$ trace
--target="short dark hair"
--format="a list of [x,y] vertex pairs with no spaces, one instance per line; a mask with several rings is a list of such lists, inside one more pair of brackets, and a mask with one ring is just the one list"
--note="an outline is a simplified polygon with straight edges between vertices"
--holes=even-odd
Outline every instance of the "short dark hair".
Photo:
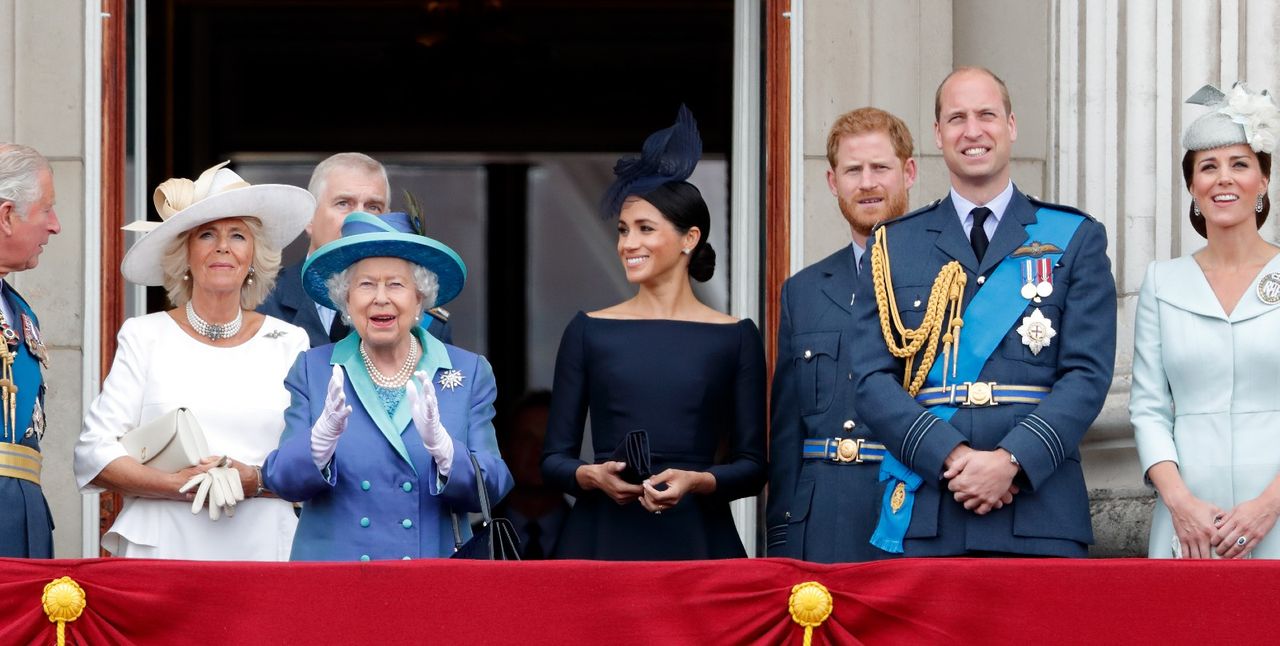
[[1006,118],[1012,113],[1011,100],[1007,86],[1003,80],[988,68],[977,66],[963,66],[955,69],[946,76],[938,86],[935,93],[935,122],[940,121],[941,109],[941,95],[944,87],[951,78],[961,73],[976,72],[983,73],[995,81],[1001,93]]
[[690,253],[689,268],[690,277],[700,282],[705,282],[713,276],[715,267],[715,252],[708,242],[710,231],[709,209],[699,190],[693,185],[685,181],[665,183],[643,195],[636,196],[651,204],[682,234],[687,233],[694,226],[698,227],[701,234],[698,242]]
[[[1184,154],[1181,165],[1186,187],[1190,191],[1194,169],[1195,157],[1197,153],[1202,151],[1189,151]],[[1195,212],[1195,202],[1193,197],[1193,203],[1188,212],[1188,216],[1194,229],[1198,234],[1207,239],[1207,230],[1204,216],[1197,216]],[[1260,171],[1263,177],[1270,177],[1272,159],[1271,154],[1262,152],[1253,152],[1259,163]],[[1256,226],[1260,229],[1267,219],[1270,208],[1270,196],[1264,194],[1262,211],[1256,213]]]

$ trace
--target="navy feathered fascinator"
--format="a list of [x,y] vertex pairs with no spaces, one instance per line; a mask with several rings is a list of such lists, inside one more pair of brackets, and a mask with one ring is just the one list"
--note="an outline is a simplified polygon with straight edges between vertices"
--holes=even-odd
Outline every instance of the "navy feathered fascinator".
[[695,119],[686,106],[681,104],[675,124],[650,135],[645,141],[639,158],[622,158],[616,164],[614,170],[616,179],[606,192],[602,204],[605,218],[618,216],[626,197],[634,195],[642,196],[666,183],[684,181],[691,175],[699,160],[702,152],[702,143]]

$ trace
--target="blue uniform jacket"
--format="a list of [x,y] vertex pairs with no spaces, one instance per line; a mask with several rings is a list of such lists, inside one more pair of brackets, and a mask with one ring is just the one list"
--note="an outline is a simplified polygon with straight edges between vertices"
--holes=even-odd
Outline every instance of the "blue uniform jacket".
[[[947,423],[935,417],[908,395],[902,386],[903,362],[889,354],[882,337],[868,254],[860,280],[849,334],[879,341],[854,345],[853,376],[856,405],[875,435],[896,458],[924,478],[906,536],[906,556],[952,555],[974,550],[1064,556],[1084,556],[1093,539],[1088,498],[1077,445],[1103,406],[1113,376],[1116,323],[1116,289],[1106,251],[1105,227],[1087,216],[1053,269],[1054,292],[1041,303],[1027,302],[1024,316],[1039,308],[1058,333],[1037,355],[1023,344],[1015,321],[982,369],[979,380],[1014,385],[1050,386],[1053,390],[1038,404],[1009,404],[980,408],[961,408]],[[967,305],[978,288],[977,277],[989,275],[998,263],[1028,241],[1025,227],[1036,221],[1039,206],[1060,210],[1074,209],[1033,202],[1016,189],[980,266],[949,198],[885,224],[896,300],[905,327],[919,327],[934,279],[945,262],[958,260],[969,276],[963,301]],[[1003,447],[1019,459],[1022,469],[1015,482],[1021,489],[1011,504],[981,517],[963,509],[941,479],[945,457],[961,442],[983,451]],[[965,316],[963,331],[969,333],[984,322]]]
[[884,485],[878,482],[879,462],[843,463],[802,459],[803,440],[845,437],[873,439],[854,411],[850,357],[854,345],[882,343],[880,337],[855,337],[848,332],[856,274],[854,250],[846,246],[787,280],[782,287],[777,363],[773,378],[770,447],[770,478],[767,516],[768,555],[824,562],[864,561],[894,556],[869,544],[869,538],[876,525]]
[[[0,557],[51,558],[53,521],[41,487],[24,479],[0,476]],[[3,286],[3,296],[18,320],[8,322],[20,338],[12,370],[17,387],[16,417],[8,433],[0,429],[0,450],[7,443],[13,442],[38,451],[40,438],[45,428],[43,413],[46,388],[39,360],[29,351],[27,334],[23,329],[22,315],[28,317],[38,332],[39,323],[29,304],[5,282]],[[34,415],[38,407],[41,415]]]
[[[305,502],[293,544],[291,560],[368,560],[450,556],[454,549],[451,513],[480,511],[475,473],[466,451],[476,453],[491,500],[495,505],[513,486],[512,476],[499,454],[493,424],[496,385],[490,365],[483,357],[419,334],[425,351],[418,368],[433,373],[442,423],[454,441],[454,458],[447,482],[440,482],[435,462],[424,447],[410,416],[407,397],[390,417],[384,413],[358,352],[359,337],[353,333],[341,342],[309,350],[300,356],[284,382],[292,398],[279,448],[268,456],[263,471],[265,486],[287,500]],[[353,410],[330,463],[324,473],[312,462],[310,429],[321,414],[333,364],[343,365],[346,376],[345,395]],[[462,385],[451,390],[439,386],[440,376],[450,369],[462,372]],[[464,516],[460,525],[464,541],[471,535]]]
[[[315,348],[331,343],[329,331],[324,325],[316,309],[316,303],[306,294],[302,284],[301,275],[302,262],[281,268],[275,287],[264,302],[256,310],[302,328],[307,332],[311,347]],[[447,344],[452,342],[451,327],[440,310],[432,309],[424,317],[423,322],[432,336]]]

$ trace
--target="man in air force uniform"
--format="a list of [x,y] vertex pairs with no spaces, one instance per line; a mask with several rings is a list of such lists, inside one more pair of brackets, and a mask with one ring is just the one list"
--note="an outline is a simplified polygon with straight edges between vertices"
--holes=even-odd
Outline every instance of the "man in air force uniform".
[[850,334],[881,342],[855,344],[852,365],[856,408],[889,452],[879,476],[888,484],[873,542],[910,556],[1017,555],[1085,556],[1093,539],[1088,498],[1077,446],[1101,408],[1110,385],[1114,363],[1116,295],[1103,225],[1077,210],[1029,199],[1010,182],[1009,159],[1017,129],[1004,83],[987,69],[961,68],[943,80],[936,97],[935,139],[947,164],[953,189],[939,202],[877,228],[857,288]]

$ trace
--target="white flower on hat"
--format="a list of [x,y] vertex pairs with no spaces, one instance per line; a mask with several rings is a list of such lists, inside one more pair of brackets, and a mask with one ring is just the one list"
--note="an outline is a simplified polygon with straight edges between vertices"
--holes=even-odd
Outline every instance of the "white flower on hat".
[[1249,92],[1244,83],[1237,83],[1226,95],[1219,112],[1229,117],[1234,122],[1242,125],[1248,142],[1255,152],[1270,153],[1274,150],[1280,137],[1280,111],[1266,92],[1256,93]]

